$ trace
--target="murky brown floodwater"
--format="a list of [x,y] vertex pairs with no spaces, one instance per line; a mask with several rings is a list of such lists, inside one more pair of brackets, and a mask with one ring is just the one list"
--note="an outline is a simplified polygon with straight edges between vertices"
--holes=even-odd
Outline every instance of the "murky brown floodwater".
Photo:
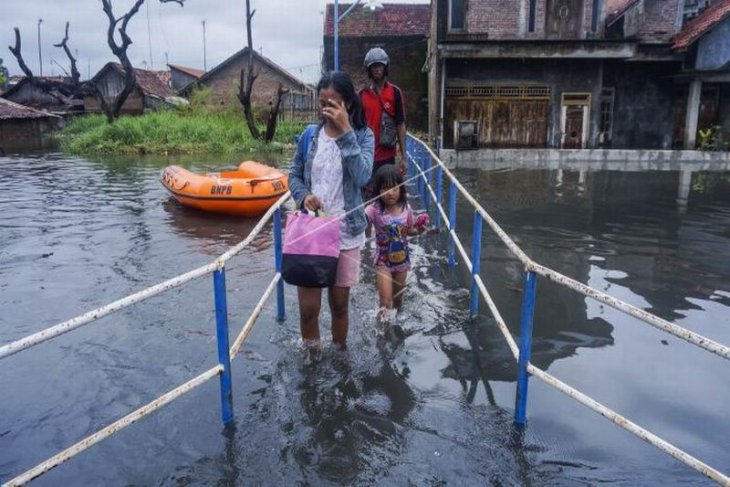
[[[447,269],[445,239],[432,235],[414,245],[414,268],[401,322],[408,335],[401,345],[383,344],[374,330],[375,287],[372,274],[364,270],[364,283],[354,291],[349,353],[327,352],[319,365],[305,366],[299,353],[295,290],[287,288],[287,322],[274,322],[274,302],[268,304],[243,353],[233,364],[236,432],[222,433],[216,380],[36,480],[35,485],[328,485],[351,484],[410,485],[650,485],[711,484],[705,478],[538,381],[530,381],[527,430],[522,437],[513,433],[514,366],[506,345],[482,306],[482,317],[470,322],[463,271]],[[171,202],[158,181],[160,169],[171,162],[205,170],[233,166],[234,160],[176,160],[110,161],[46,155],[0,158],[0,343],[11,341],[208,262],[247,235],[255,222],[196,213]],[[730,344],[730,172],[694,173],[687,195],[682,193],[679,172],[507,170],[459,172],[459,177],[531,257],[561,272],[721,342]],[[0,362],[0,482],[6,481],[216,363],[212,284],[208,277]],[[593,302],[540,280],[533,362],[720,470],[730,472],[730,420],[730,363]],[[238,331],[272,275],[272,239],[268,231],[227,268],[231,333]],[[489,288],[513,331],[518,327],[521,270],[489,231],[485,231],[483,270]],[[460,208],[459,232],[470,249],[471,211]]]

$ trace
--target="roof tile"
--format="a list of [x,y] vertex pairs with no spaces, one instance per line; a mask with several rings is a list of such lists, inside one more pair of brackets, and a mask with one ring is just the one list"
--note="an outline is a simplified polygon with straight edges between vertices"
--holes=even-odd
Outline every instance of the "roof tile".
[[730,16],[730,0],[717,0],[696,17],[684,25],[679,33],[674,39],[674,49],[679,50],[686,49],[697,40],[729,16]]
[[[430,31],[430,4],[389,4],[385,3],[384,8],[373,11],[362,8],[356,8],[339,23],[339,35],[351,37],[400,36],[409,35],[419,35],[428,36]],[[334,4],[327,4],[324,31],[324,36],[334,36]],[[339,11],[340,17],[352,4],[339,4]]]

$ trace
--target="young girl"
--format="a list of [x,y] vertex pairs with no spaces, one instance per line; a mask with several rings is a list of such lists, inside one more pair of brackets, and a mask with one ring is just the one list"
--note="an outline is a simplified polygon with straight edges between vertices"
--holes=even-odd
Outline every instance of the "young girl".
[[368,220],[368,236],[371,226],[375,228],[376,236],[376,252],[374,263],[376,269],[380,309],[401,309],[407,274],[411,267],[407,236],[423,233],[428,226],[429,218],[427,214],[422,214],[415,218],[412,210],[406,200],[406,188],[400,171],[393,165],[384,165],[376,172],[373,185],[375,194],[380,197],[365,209]]

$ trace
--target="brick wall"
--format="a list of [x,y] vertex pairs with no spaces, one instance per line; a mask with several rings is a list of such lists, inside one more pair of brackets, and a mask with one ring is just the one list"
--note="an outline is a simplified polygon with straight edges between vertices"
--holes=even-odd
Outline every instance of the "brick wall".
[[657,42],[669,42],[675,34],[675,27],[678,14],[679,2],[676,0],[644,0],[644,14],[638,29],[638,36],[642,41]]
[[[233,106],[240,107],[240,102],[237,97],[239,87],[241,70],[247,66],[248,57],[244,55],[235,59],[214,74],[204,82],[204,86],[211,89],[211,96],[206,102],[212,107],[223,109]],[[258,59],[254,57],[254,72],[260,73],[254,83],[252,101],[255,107],[266,112],[276,92],[279,82],[286,89],[290,89],[295,92],[303,91],[301,86],[294,83],[289,78],[270,68],[267,64],[263,63]]]
[[490,40],[512,39],[520,37],[519,12],[519,2],[514,0],[472,0],[467,3],[466,21],[467,31],[470,33],[487,33]]

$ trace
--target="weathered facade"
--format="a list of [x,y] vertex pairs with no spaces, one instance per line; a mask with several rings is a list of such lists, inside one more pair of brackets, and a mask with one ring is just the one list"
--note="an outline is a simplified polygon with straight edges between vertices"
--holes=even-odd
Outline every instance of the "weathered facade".
[[682,72],[685,55],[674,47],[673,41],[683,30],[685,12],[682,0],[433,0],[431,36],[428,66],[430,71],[429,98],[432,108],[429,129],[432,136],[440,138],[445,148],[512,147],[591,148],[595,147],[668,149],[675,145],[675,132],[685,130],[678,126],[678,98],[682,85],[675,76]]
[[[257,112],[262,113],[267,113],[280,83],[289,92],[283,96],[280,111],[282,115],[310,118],[315,108],[314,92],[313,88],[267,58],[254,51],[254,72],[258,74],[253,86],[252,101]],[[192,89],[203,87],[211,89],[211,95],[207,101],[212,107],[223,109],[241,106],[237,97],[241,80],[241,71],[247,68],[248,58],[248,48],[244,48],[233,55],[206,73],[200,78],[182,89],[180,93],[184,96],[188,95]]]
[[[408,125],[410,129],[428,130],[428,76],[422,69],[427,57],[428,38],[430,27],[430,6],[423,4],[384,4],[384,8],[373,12],[357,7],[339,22],[339,56],[340,70],[346,72],[352,77],[357,90],[364,88],[369,84],[363,65],[364,57],[368,50],[374,47],[381,47],[388,53],[391,63],[389,70],[390,80],[402,89],[406,105]],[[323,71],[332,70],[334,65],[334,5],[327,4],[324,29],[324,40]],[[340,17],[352,4],[339,4]]]
[[197,80],[205,74],[205,71],[178,65],[168,64],[171,76],[171,86],[174,91],[178,92],[191,83]]
[[[29,78],[23,77],[14,82],[16,83],[1,95],[4,98],[18,104],[29,107],[63,116],[83,112],[84,108],[83,104],[83,100],[67,96],[55,89],[49,89],[43,88],[30,82]],[[35,77],[40,82],[70,83],[70,78],[56,77]]]
[[6,99],[0,98],[0,155],[19,151],[47,149],[50,144],[48,135],[51,130],[59,125],[62,121],[61,117],[29,107],[15,103]]
[[[121,112],[123,114],[140,114],[149,109],[157,109],[170,106],[169,97],[175,95],[169,83],[169,72],[158,72],[134,68],[137,86],[124,102]],[[110,62],[105,65],[91,80],[99,89],[109,103],[121,92],[124,86],[124,69],[121,64]],[[98,113],[103,111],[100,102],[96,96],[87,96],[84,101],[85,112]]]

